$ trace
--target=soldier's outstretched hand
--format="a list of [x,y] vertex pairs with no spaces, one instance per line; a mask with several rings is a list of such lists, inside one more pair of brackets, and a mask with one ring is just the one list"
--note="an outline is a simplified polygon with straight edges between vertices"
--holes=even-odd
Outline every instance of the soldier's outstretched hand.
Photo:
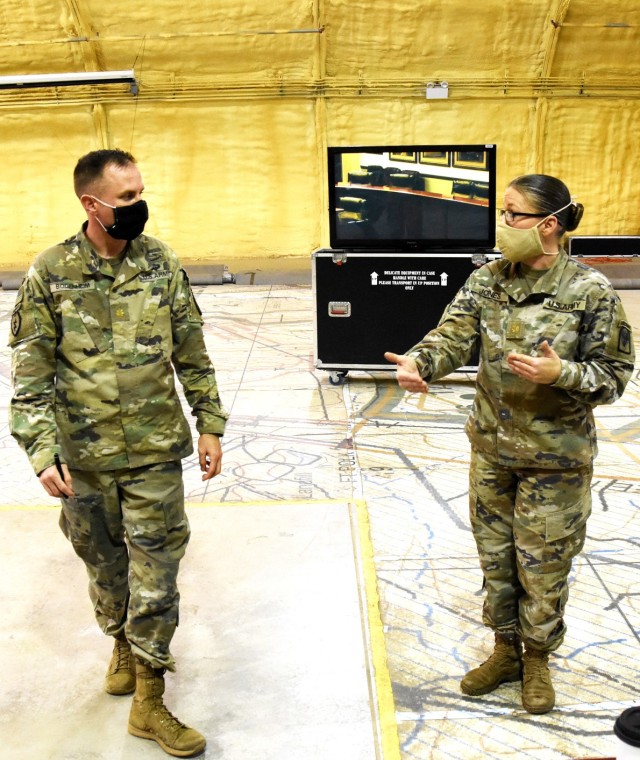
[[416,393],[428,393],[428,385],[424,379],[420,376],[415,360],[411,357],[404,355],[400,355],[390,352],[385,352],[384,356],[387,361],[397,364],[396,373],[397,383],[404,389],[409,392]]

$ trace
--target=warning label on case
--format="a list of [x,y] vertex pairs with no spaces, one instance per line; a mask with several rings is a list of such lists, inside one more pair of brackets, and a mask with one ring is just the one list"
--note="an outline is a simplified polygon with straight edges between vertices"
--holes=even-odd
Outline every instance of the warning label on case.
[[372,286],[387,286],[400,287],[406,290],[412,290],[419,287],[432,286],[446,286],[448,279],[448,273],[436,273],[435,271],[415,270],[385,270],[381,273],[374,271],[370,274]]

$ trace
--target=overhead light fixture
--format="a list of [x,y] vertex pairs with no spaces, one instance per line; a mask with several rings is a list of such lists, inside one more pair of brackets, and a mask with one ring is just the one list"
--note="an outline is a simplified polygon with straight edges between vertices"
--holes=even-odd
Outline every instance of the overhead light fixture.
[[0,76],[0,89],[15,89],[45,87],[53,87],[81,85],[129,83],[133,86],[137,86],[133,70],[120,70],[118,71],[103,71],[49,74],[31,74],[4,76]]

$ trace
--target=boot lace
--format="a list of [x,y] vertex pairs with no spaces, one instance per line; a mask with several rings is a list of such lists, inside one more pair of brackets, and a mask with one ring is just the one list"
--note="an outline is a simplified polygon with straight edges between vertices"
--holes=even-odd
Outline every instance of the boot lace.
[[130,670],[130,655],[131,651],[128,641],[116,640],[116,645],[114,649],[113,656],[112,667],[110,672],[113,674],[123,670]]
[[525,684],[534,680],[538,680],[546,685],[551,683],[546,653],[527,653],[525,660],[525,667],[524,680]]
[[519,657],[518,652],[513,642],[502,640],[497,640],[494,651],[487,660],[483,664],[489,663],[503,665],[501,664],[511,663]]
[[167,731],[172,733],[176,736],[183,731],[188,729],[188,727],[173,715],[162,702],[155,704],[153,713],[162,727]]

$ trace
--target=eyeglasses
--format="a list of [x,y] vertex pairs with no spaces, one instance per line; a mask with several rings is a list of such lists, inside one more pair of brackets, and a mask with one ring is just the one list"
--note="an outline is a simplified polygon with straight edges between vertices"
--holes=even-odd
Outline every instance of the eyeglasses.
[[502,209],[499,213],[508,223],[513,223],[518,217],[529,218],[540,218],[548,216],[548,214],[540,213],[516,212],[509,210]]

